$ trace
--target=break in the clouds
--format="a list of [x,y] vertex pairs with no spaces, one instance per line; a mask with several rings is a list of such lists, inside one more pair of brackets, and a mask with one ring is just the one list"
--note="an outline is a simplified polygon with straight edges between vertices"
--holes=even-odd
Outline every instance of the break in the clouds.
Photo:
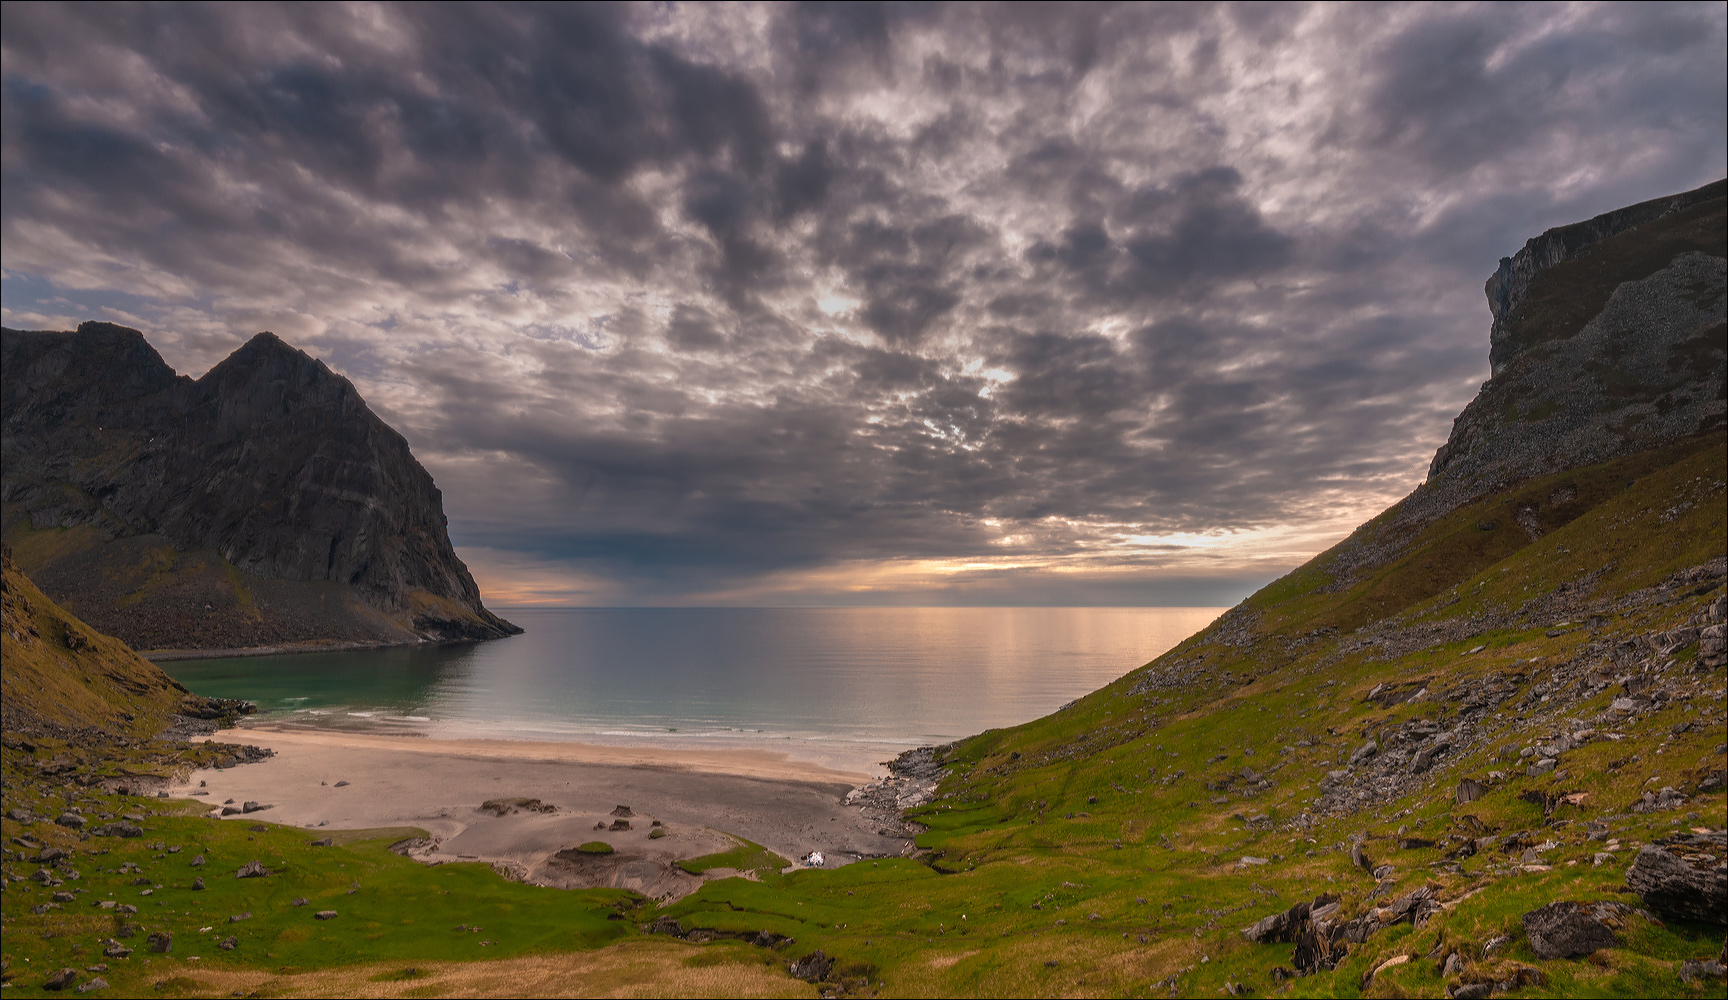
[[7,5],[3,24],[4,315],[7,326],[64,328],[91,317],[139,326],[178,369],[197,375],[257,330],[270,329],[342,370],[406,437],[443,488],[453,537],[493,599],[579,602],[1225,603],[1311,554],[1411,488],[1488,367],[1483,281],[1501,257],[1544,228],[1719,178],[1725,172],[1725,22],[1723,5],[1014,5]]

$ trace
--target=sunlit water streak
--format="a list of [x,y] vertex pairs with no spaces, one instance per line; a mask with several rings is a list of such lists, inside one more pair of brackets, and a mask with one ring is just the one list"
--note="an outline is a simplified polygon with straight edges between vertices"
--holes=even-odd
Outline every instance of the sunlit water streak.
[[755,746],[853,769],[867,768],[907,747],[948,740],[1037,718],[1150,660],[1209,623],[1224,609],[1214,608],[512,609],[504,614],[528,630],[520,636],[477,644],[177,662],[163,666],[198,694],[253,699],[265,717],[362,730],[413,731],[444,738],[500,738],[684,746]]

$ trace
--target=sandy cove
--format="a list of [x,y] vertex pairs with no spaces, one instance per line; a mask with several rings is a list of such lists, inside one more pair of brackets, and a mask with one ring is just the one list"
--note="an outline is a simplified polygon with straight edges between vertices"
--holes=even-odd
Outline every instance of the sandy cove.
[[[268,804],[269,810],[228,819],[325,830],[415,827],[429,832],[434,843],[411,853],[426,862],[479,861],[500,864],[528,882],[571,887],[611,885],[666,899],[687,894],[703,881],[674,867],[674,861],[732,849],[735,834],[793,860],[820,850],[832,865],[863,856],[899,855],[910,842],[880,834],[863,811],[844,802],[849,791],[872,780],[869,774],[831,769],[761,749],[697,750],[498,740],[448,740],[332,731],[267,723],[221,732],[215,740],[270,748],[275,757],[224,770],[201,770],[166,790],[175,798],[200,794],[215,809],[228,800]],[[560,850],[593,840],[606,841],[617,851],[603,865],[554,857]],[[499,817],[480,803],[499,798],[537,799],[556,808],[550,813],[520,811]],[[596,830],[596,824],[611,825],[618,805],[631,810],[630,830]],[[663,824],[668,834],[650,840],[653,819]]]

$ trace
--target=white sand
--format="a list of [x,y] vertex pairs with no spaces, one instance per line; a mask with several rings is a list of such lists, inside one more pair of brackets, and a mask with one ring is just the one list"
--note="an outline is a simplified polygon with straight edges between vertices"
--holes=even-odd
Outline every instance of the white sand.
[[[620,865],[635,863],[634,875],[616,875],[611,882],[659,895],[690,891],[646,876],[642,860],[655,864],[727,850],[735,843],[727,833],[754,841],[791,860],[819,849],[834,865],[858,855],[900,854],[907,841],[879,836],[842,799],[851,788],[872,779],[868,774],[834,770],[764,750],[690,750],[502,740],[440,740],[410,736],[384,736],[266,724],[221,732],[216,740],[273,748],[276,757],[220,771],[205,769],[167,790],[176,798],[200,791],[212,807],[255,800],[272,808],[232,819],[330,830],[418,826],[438,840],[437,850],[424,859],[503,862],[532,880],[572,885],[549,860],[557,850],[600,839],[615,847]],[[552,814],[518,813],[499,818],[479,805],[496,798],[537,798],[556,807]],[[630,831],[596,832],[620,804],[634,812]],[[663,822],[669,835],[650,840],[653,819]]]

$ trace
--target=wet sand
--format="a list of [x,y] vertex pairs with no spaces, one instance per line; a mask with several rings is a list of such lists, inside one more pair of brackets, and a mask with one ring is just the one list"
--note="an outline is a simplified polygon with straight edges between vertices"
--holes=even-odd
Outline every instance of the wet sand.
[[[436,843],[413,854],[425,861],[479,861],[499,863],[527,881],[558,885],[611,884],[663,898],[688,893],[701,881],[673,869],[671,861],[729,850],[741,836],[791,860],[821,850],[831,866],[862,856],[899,855],[909,842],[877,834],[858,808],[843,803],[848,791],[871,780],[870,774],[834,770],[763,750],[696,750],[497,740],[437,740],[413,735],[385,736],[266,724],[221,732],[215,740],[269,747],[277,755],[259,763],[199,772],[167,789],[176,798],[200,792],[212,808],[255,800],[271,809],[230,819],[326,830],[413,826],[427,831]],[[611,867],[578,870],[552,857],[559,851],[596,839],[616,850]],[[550,813],[524,811],[498,816],[480,805],[499,798],[535,798],[556,808]],[[596,824],[611,825],[618,805],[631,811],[629,831],[595,830]],[[650,839],[656,818],[668,834]]]

